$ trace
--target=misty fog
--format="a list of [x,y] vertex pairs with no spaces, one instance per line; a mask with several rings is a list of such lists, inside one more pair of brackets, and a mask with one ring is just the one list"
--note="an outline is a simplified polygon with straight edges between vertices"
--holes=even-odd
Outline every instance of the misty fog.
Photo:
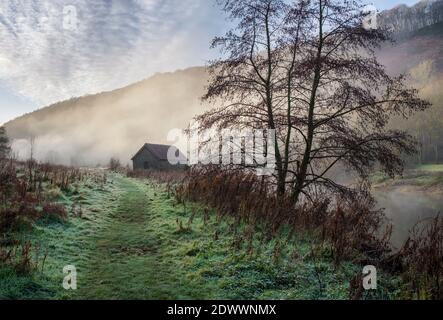
[[13,151],[20,160],[30,158],[32,140],[34,158],[40,161],[77,166],[107,164],[111,157],[115,157],[125,164],[130,163],[130,159],[144,143],[173,144],[167,141],[168,132],[173,129],[186,129],[193,117],[205,110],[199,98],[203,95],[208,76],[204,68],[193,68],[183,71],[156,75],[149,79],[122,89],[62,102],[17,119],[5,125],[9,134],[13,139]]

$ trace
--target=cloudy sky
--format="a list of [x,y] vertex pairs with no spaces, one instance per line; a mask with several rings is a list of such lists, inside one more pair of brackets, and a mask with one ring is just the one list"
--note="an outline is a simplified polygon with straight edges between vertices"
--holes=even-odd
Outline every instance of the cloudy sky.
[[[209,50],[209,41],[216,35],[223,33],[226,28],[226,21],[213,0],[16,0],[1,0],[0,5],[0,124],[22,114],[55,102],[77,96],[111,90],[144,79],[157,72],[171,71],[197,65],[202,65],[216,53]],[[418,0],[372,0],[380,10],[392,7],[400,3],[413,4]]]

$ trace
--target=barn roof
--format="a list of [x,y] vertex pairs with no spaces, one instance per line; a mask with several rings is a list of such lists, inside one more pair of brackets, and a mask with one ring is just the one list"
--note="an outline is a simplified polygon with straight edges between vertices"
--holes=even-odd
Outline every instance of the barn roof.
[[134,160],[144,149],[148,149],[154,156],[160,160],[168,161],[168,152],[170,148],[172,148],[178,151],[180,157],[184,157],[178,148],[177,148],[173,146],[156,144],[152,144],[146,143],[134,156],[131,160]]

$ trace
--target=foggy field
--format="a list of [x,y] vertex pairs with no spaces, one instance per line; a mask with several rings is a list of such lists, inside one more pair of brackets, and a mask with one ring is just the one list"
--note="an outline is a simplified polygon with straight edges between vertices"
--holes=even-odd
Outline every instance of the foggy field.
[[[0,64],[0,300],[262,300],[350,300],[443,300],[443,0],[382,1],[367,6],[366,1],[326,0],[307,1],[265,0],[78,1],[74,4],[44,0],[10,1],[0,5],[0,39],[3,43]],[[270,312],[261,310],[259,302],[253,312]]]
[[374,188],[378,189],[401,188],[408,191],[426,192],[430,194],[438,194],[443,193],[443,165],[423,165],[410,169],[406,169],[402,176],[392,179],[383,174],[379,173],[373,174],[371,179],[374,184]]
[[422,165],[416,168],[419,170],[430,172],[443,172],[443,165],[441,164],[436,164],[432,165]]
[[[278,249],[278,243],[286,242],[287,234],[284,230],[271,242],[261,243],[258,233],[252,254],[242,244],[239,250],[232,250],[236,236],[230,231],[231,219],[217,222],[215,215],[211,215],[206,223],[199,205],[189,205],[185,211],[163,189],[149,181],[141,181],[113,175],[104,187],[88,182],[82,185],[78,195],[67,194],[60,199],[69,208],[75,199],[80,199],[83,213],[81,218],[72,216],[66,224],[41,222],[31,231],[24,232],[20,235],[36,244],[40,243],[49,251],[43,267],[31,275],[19,276],[12,270],[4,266],[0,268],[0,298],[7,299],[236,299],[349,299],[349,283],[359,272],[359,266],[351,263],[343,263],[337,270],[334,266],[328,248],[309,236],[298,236]],[[78,289],[74,291],[65,291],[62,286],[64,265],[76,265],[78,274]],[[381,275],[379,290],[366,297],[393,298],[397,290]]]

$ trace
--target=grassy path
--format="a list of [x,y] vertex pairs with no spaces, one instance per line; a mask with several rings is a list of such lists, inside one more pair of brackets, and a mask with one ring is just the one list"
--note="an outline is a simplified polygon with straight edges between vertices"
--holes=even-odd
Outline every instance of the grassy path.
[[[195,283],[192,288],[187,281],[186,276],[180,273],[180,263],[173,254],[175,242],[177,227],[174,221],[159,213],[159,208],[164,209],[165,200],[164,194],[158,194],[154,189],[139,181],[118,177],[114,181],[116,188],[119,192],[116,208],[109,215],[107,220],[99,230],[91,235],[87,242],[95,244],[89,249],[87,263],[83,269],[79,269],[79,290],[73,294],[72,298],[101,299],[174,299],[203,298],[203,292],[196,290]],[[211,294],[206,290],[205,295]]]
[[[307,237],[300,237],[286,243],[287,234],[283,231],[281,235],[269,242],[264,242],[260,231],[255,234],[252,251],[248,250],[248,244],[242,237],[242,231],[232,233],[232,220],[225,218],[218,222],[214,214],[205,220],[201,207],[194,205],[180,206],[164,192],[147,181],[140,181],[116,175],[110,178],[106,186],[82,185],[78,193],[65,197],[65,203],[69,209],[74,200],[82,204],[83,216],[71,216],[68,224],[38,224],[29,236],[31,242],[44,244],[49,253],[43,269],[32,276],[17,277],[11,270],[0,268],[0,298],[27,299],[253,299],[348,299],[349,279],[362,272],[358,266],[346,264],[335,270],[327,248],[318,247]],[[78,290],[65,291],[62,287],[63,267],[67,265],[74,265],[77,269]]]
[[100,297],[115,298],[147,298],[152,297],[152,287],[155,283],[156,278],[168,276],[168,273],[156,274],[159,270],[158,248],[160,244],[149,231],[149,221],[151,217],[150,199],[137,184],[129,180],[117,179],[117,185],[123,191],[118,201],[117,209],[110,214],[110,219],[97,234],[94,234],[91,240],[96,244],[94,249],[90,254],[90,259],[85,272],[85,276],[80,285],[79,295],[85,298],[96,298]]
[[[232,243],[236,240],[228,231],[230,223],[216,222],[214,217],[208,222],[203,221],[201,213],[191,217],[193,212],[198,209],[184,208],[178,205],[163,192],[148,183],[116,176],[113,184],[118,194],[115,207],[110,210],[100,229],[91,235],[88,242],[96,244],[90,248],[84,269],[79,271],[79,290],[73,294],[71,298],[104,299],[211,299],[300,298],[347,298],[346,276],[344,272],[335,273],[331,264],[325,261],[312,261],[305,264],[298,256],[296,264],[293,260],[293,250],[297,251],[297,255],[309,256],[310,247],[308,242],[299,241],[296,248],[288,246],[284,260],[276,264],[272,258],[275,242],[264,245],[257,242],[256,247],[264,250],[249,256],[243,247],[239,250],[233,250]],[[319,280],[319,274],[324,273],[324,278]]]

